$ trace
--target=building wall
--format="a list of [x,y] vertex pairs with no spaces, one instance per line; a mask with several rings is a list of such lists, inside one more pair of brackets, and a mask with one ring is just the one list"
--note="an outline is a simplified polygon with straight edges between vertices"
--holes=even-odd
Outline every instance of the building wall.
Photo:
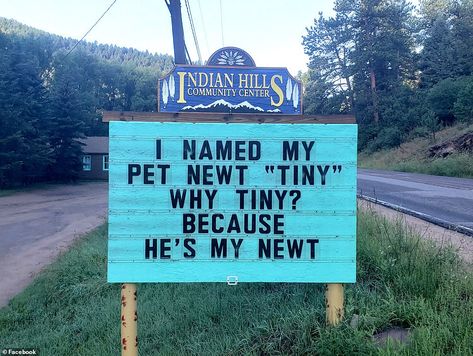
[[86,155],[90,155],[91,157],[91,169],[90,171],[86,171],[82,170],[80,174],[80,178],[83,179],[104,180],[108,180],[108,170],[106,171],[103,170],[103,158],[104,154],[84,154]]

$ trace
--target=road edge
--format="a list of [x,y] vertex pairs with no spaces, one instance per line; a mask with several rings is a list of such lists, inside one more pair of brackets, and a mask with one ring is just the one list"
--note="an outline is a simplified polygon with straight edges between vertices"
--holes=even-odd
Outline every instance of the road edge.
[[409,215],[413,216],[431,223],[453,231],[457,232],[473,237],[473,229],[463,226],[450,223],[442,219],[437,218],[430,215],[419,212],[381,200],[374,198],[361,194],[357,194],[357,197],[364,200],[372,203],[381,205],[399,212]]

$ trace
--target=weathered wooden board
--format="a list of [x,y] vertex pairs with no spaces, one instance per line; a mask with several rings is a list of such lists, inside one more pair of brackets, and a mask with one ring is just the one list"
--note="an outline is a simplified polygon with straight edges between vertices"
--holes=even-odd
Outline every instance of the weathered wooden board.
[[[112,121],[110,125],[109,237],[108,282],[216,282],[238,277],[239,282],[297,282],[348,283],[355,282],[356,262],[356,153],[357,125],[326,125],[169,123],[124,122]],[[187,196],[181,200],[177,198],[178,192]]]
[[355,116],[349,115],[299,115],[267,114],[259,114],[215,113],[168,113],[146,112],[136,112],[128,111],[124,112],[118,111],[103,111],[103,122],[118,121],[155,122],[192,122],[215,123],[276,123],[307,124],[355,124]]

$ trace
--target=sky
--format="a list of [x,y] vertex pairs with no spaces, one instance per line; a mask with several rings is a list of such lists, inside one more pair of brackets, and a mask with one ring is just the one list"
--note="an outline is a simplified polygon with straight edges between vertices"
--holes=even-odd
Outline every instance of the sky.
[[[203,60],[208,59],[213,52],[224,46],[235,46],[246,50],[253,58],[258,66],[287,67],[294,76],[300,70],[305,71],[308,59],[304,53],[301,37],[307,33],[306,27],[310,27],[320,11],[328,15],[332,14],[333,0],[310,0],[189,0],[192,15]],[[117,0],[112,8],[86,38],[86,40],[134,48],[173,55],[173,51],[170,15],[164,0]],[[81,38],[112,2],[112,0],[0,0],[0,16],[14,19],[30,26],[52,33],[77,39]],[[186,43],[193,61],[198,60],[184,0],[181,0]]]

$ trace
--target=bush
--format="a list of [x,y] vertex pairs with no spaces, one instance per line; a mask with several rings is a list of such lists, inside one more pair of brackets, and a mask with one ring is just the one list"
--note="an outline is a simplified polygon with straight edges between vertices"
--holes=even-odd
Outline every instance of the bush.
[[402,137],[400,132],[397,127],[389,127],[381,130],[376,138],[372,142],[368,144],[368,149],[372,151],[376,151],[381,149],[388,148],[398,147],[402,142]]
[[431,109],[435,114],[438,118],[444,125],[451,124],[455,121],[455,116],[453,112],[455,102],[456,102],[458,93],[461,88],[461,82],[450,78],[441,81],[431,88],[428,94],[427,99]]
[[467,83],[463,89],[458,93],[458,98],[454,105],[454,113],[456,117],[460,120],[464,122],[473,122],[473,77],[470,77]]

